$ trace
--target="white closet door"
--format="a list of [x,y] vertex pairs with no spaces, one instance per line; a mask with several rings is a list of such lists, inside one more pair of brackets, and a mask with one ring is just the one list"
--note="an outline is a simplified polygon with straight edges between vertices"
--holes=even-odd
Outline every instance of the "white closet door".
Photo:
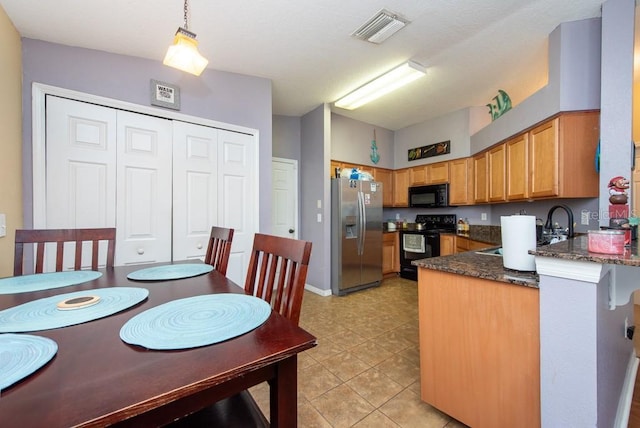
[[257,187],[257,158],[254,138],[249,135],[219,129],[218,140],[220,159],[218,177],[218,207],[220,214],[221,226],[235,229],[230,259],[227,271],[227,277],[240,285],[244,285],[247,267],[253,243],[254,234],[258,231],[257,214],[259,205]]
[[[47,96],[46,103],[46,228],[69,228],[114,227],[116,223],[115,213],[116,197],[116,111],[108,108],[51,96]],[[65,250],[64,269],[73,269],[73,251],[69,251],[73,244],[68,244],[70,248]],[[101,252],[102,258],[99,264],[104,265],[106,258],[106,242]],[[90,250],[86,248],[83,260],[87,260],[90,268]],[[54,269],[51,257],[46,257],[47,269]],[[55,248],[47,249],[47,254]]]
[[217,207],[218,141],[218,129],[177,121],[173,121],[173,230],[174,260],[183,260],[201,258],[205,255],[212,226],[219,226]]
[[117,187],[118,197],[117,210],[116,265],[145,263],[166,262],[172,259],[171,249],[172,167],[172,124],[170,120],[122,111],[117,111],[117,137],[118,143],[117,166]]

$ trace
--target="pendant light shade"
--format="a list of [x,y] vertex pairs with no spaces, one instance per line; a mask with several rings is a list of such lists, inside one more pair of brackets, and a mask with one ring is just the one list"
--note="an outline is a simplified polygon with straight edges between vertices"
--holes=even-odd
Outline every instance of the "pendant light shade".
[[201,55],[197,48],[198,43],[196,39],[196,35],[180,27],[175,35],[173,43],[168,49],[164,59],[163,64],[167,65],[192,74],[199,76],[208,64],[208,60]]
[[176,33],[172,44],[168,49],[162,64],[199,76],[208,64],[208,60],[201,55],[197,48],[198,43],[196,39],[196,34],[188,30],[188,5],[187,0],[184,1],[184,27],[179,27]]

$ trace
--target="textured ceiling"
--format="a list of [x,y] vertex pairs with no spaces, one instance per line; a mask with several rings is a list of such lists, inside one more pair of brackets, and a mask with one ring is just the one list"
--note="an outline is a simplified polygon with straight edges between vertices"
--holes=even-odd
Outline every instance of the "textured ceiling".
[[[515,105],[547,83],[547,42],[549,34],[559,23],[601,16],[601,0],[262,0],[190,0],[189,27],[197,36],[201,53],[209,59],[209,68],[269,78],[273,83],[273,114],[301,116],[323,103],[330,103],[381,73],[409,59],[414,60],[428,67],[427,76],[354,112],[333,108],[338,114],[394,130],[470,106],[485,106],[501,88],[508,93]],[[153,59],[161,61],[177,27],[183,24],[183,0],[0,0],[1,5],[23,37]],[[411,23],[379,46],[356,39],[349,34],[383,7],[406,17]]]

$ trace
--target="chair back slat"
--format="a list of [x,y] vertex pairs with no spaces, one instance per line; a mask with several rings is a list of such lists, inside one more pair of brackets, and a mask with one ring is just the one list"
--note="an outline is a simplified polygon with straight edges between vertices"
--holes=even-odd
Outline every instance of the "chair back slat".
[[253,247],[245,284],[245,292],[267,301],[275,311],[289,319],[297,325],[299,321],[302,300],[312,246],[311,242],[262,234],[255,234]]
[[47,243],[55,243],[55,271],[59,272],[63,270],[65,243],[74,243],[75,248],[74,257],[74,270],[82,269],[82,258],[83,242],[91,243],[91,269],[98,270],[100,250],[100,241],[107,241],[106,267],[110,268],[114,267],[116,228],[95,228],[93,229],[39,229],[29,230],[21,229],[16,231],[14,254],[14,276],[24,275],[24,249],[26,244],[35,246],[35,273],[44,273],[44,265],[45,248]]
[[205,258],[205,263],[209,264],[217,271],[224,275],[226,275],[232,243],[234,231],[234,229],[212,226],[207,251]]

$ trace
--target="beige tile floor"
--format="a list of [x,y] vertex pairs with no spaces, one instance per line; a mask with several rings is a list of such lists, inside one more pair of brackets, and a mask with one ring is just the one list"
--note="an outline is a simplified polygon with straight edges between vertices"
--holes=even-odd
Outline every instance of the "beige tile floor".
[[[378,287],[356,292],[343,297],[322,297],[310,292],[305,292],[300,325],[318,338],[318,346],[301,354],[298,361],[298,426],[303,427],[384,427],[457,428],[463,425],[420,400],[417,289],[416,282],[396,278],[386,280]],[[268,387],[266,383],[250,389],[264,413],[268,416]]]

